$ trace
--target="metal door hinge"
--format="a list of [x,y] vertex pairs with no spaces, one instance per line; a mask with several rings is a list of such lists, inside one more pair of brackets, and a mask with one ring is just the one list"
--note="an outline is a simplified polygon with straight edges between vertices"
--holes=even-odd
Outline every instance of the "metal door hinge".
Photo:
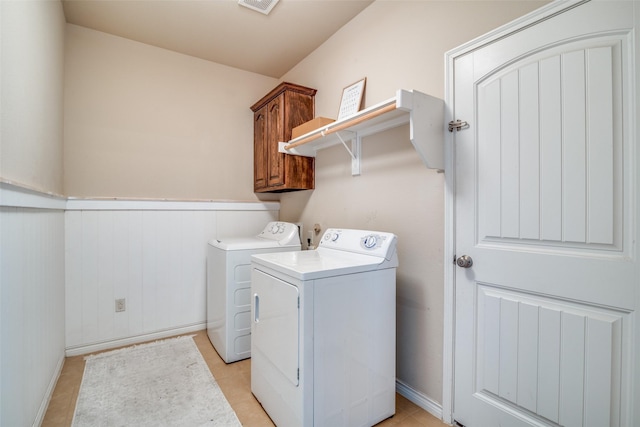
[[453,130],[459,131],[460,130],[469,127],[469,125],[466,121],[456,120],[454,121],[450,121],[448,125],[448,128],[449,132],[453,132]]

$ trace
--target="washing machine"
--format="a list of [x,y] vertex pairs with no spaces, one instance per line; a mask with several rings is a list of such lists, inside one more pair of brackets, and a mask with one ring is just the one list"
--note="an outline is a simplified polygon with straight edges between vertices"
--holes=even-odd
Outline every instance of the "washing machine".
[[396,237],[393,233],[345,229],[329,229],[323,235],[316,250],[252,255],[251,282],[251,353],[251,391],[278,427],[336,426],[371,426],[395,414],[396,269],[398,262],[396,251]]
[[207,256],[207,333],[211,342],[222,359],[227,363],[249,358],[251,354],[250,336],[251,332],[250,307],[251,255],[256,253],[300,250],[301,246],[298,228],[296,224],[284,222],[271,222],[256,236],[209,240]]

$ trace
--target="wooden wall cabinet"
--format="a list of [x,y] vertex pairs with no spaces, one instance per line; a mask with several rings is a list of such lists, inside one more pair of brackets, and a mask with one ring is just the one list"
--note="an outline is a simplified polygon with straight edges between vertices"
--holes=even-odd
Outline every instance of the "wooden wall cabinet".
[[278,142],[283,141],[290,141],[293,128],[313,119],[315,114],[315,104],[314,97],[317,90],[289,83],[283,82],[250,108],[254,113],[254,192],[279,192],[314,189],[314,158],[297,156],[282,153],[278,152]]

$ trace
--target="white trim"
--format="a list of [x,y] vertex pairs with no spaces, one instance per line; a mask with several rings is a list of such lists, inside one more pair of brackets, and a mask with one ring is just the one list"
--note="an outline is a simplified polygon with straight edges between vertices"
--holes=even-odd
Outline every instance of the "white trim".
[[396,378],[396,392],[431,414],[442,421],[443,416],[442,407],[435,401],[423,394],[417,391]]
[[33,427],[41,425],[43,421],[51,399],[53,395],[57,383],[62,371],[65,359],[65,355],[61,354],[54,373],[48,386],[43,399],[40,405],[38,412],[34,421],[32,425]]
[[524,29],[546,19],[591,0],[555,0],[539,8],[485,34],[469,41],[445,53],[445,57],[450,57],[461,56],[488,44],[503,38],[511,34]]
[[125,338],[78,346],[66,348],[65,353],[67,357],[87,354],[119,347],[151,341],[198,331],[206,329],[206,322],[201,322],[190,325],[158,331],[150,333]]
[[[445,171],[444,226],[445,237],[444,246],[444,285],[443,300],[444,307],[443,316],[443,373],[442,416],[443,422],[453,424],[454,376],[455,300],[455,267],[451,261],[455,255],[455,167],[454,132],[449,132],[445,137],[445,149],[444,153]],[[455,120],[453,108],[454,95],[453,78],[454,73],[453,56],[447,53],[445,59],[445,123]]]
[[7,182],[0,182],[0,206],[5,207],[34,208],[45,209],[64,210],[66,206],[66,199],[61,196],[30,189]]
[[279,202],[245,202],[223,201],[205,201],[195,200],[191,201],[169,200],[140,200],[118,199],[82,199],[68,198],[66,210],[161,210],[165,211],[170,210],[179,210],[183,211],[194,210],[229,211],[259,211],[264,210],[275,211],[279,210],[280,206]]
[[0,180],[0,206],[5,207],[30,208],[60,210],[142,210],[221,211],[279,211],[281,202],[276,201],[266,202],[232,201],[194,200],[181,200],[165,199],[161,200],[127,199],[112,198],[106,199],[94,198],[96,199],[67,198],[57,194],[45,192],[12,182]]

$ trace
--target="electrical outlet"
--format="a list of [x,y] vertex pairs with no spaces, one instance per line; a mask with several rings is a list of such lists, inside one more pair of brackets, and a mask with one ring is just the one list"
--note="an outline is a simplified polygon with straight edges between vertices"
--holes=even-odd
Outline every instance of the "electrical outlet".
[[121,312],[125,311],[126,307],[126,301],[123,297],[122,299],[116,299],[115,302],[115,311],[117,312]]

